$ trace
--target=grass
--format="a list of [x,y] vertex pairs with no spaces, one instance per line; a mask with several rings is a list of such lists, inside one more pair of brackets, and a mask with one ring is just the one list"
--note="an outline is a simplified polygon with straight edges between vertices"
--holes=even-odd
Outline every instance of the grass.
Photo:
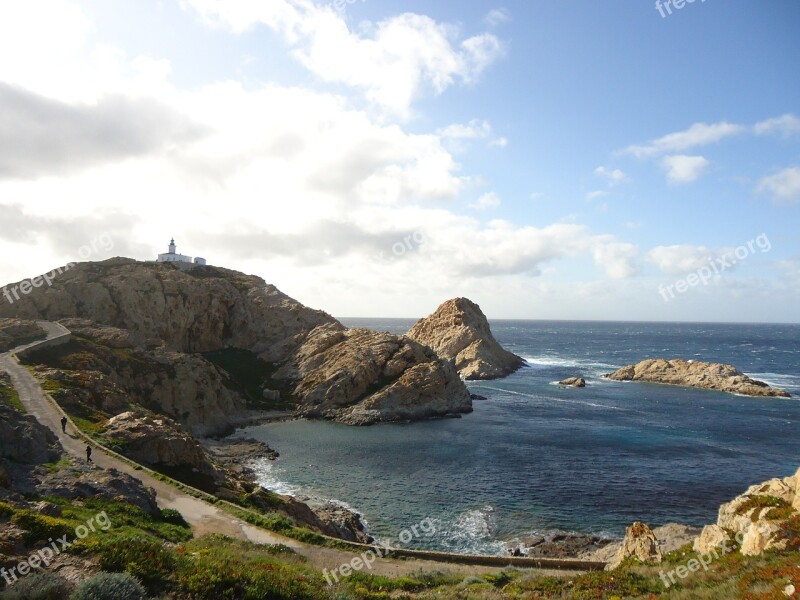
[[0,378],[0,402],[4,403],[5,405],[22,413],[26,413],[26,410],[20,399],[16,390],[13,386],[9,377],[7,375]]
[[746,501],[737,508],[736,514],[743,515],[752,510],[751,519],[754,523],[757,521],[763,509],[768,508],[772,509],[765,514],[766,518],[775,520],[789,518],[793,512],[791,505],[784,500],[773,496],[763,495],[754,495],[748,497]]
[[[179,512],[166,510],[155,516],[122,501],[97,498],[71,500],[51,496],[44,499],[61,507],[61,518],[45,517],[0,501],[0,519],[10,519],[27,532],[24,539],[35,545],[41,537],[67,534],[74,539],[74,528],[104,512],[111,526],[105,530],[99,528],[67,550],[93,561],[101,570],[131,574],[141,580],[152,597],[241,600],[258,598],[328,600],[379,600],[400,599],[439,600],[527,598],[591,600],[633,599],[704,600],[735,598],[766,600],[783,598],[782,590],[791,583],[800,589],[800,552],[771,550],[758,557],[744,557],[733,551],[709,562],[706,569],[700,569],[665,586],[661,573],[671,571],[697,557],[689,545],[665,556],[662,565],[644,565],[630,561],[616,571],[566,575],[562,577],[544,576],[533,571],[509,569],[493,574],[480,574],[480,568],[471,576],[419,572],[390,578],[361,570],[328,586],[324,575],[308,564],[307,560],[283,545],[258,545],[217,535],[191,539],[191,532]],[[796,534],[800,528],[800,515],[795,515],[787,528]]]
[[72,461],[65,456],[55,462],[49,463],[44,463],[40,465],[50,473],[55,473],[64,468],[68,467],[72,465]]

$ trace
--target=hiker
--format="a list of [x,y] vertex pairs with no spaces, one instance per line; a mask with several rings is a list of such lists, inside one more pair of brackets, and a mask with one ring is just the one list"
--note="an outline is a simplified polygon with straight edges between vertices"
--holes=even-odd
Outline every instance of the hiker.
[[92,449],[90,445],[86,445],[86,450],[87,462],[92,462],[91,456],[92,452]]
[[65,415],[61,420],[62,432],[65,433],[66,433],[66,426],[68,421]]

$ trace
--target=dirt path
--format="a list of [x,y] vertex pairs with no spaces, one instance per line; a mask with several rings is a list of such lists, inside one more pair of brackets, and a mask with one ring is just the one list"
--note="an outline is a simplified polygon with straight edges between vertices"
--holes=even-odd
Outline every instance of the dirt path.
[[[96,447],[91,457],[96,468],[105,469],[114,468],[139,480],[146,486],[155,489],[159,507],[178,510],[191,525],[196,536],[212,533],[224,534],[233,538],[264,544],[284,544],[307,558],[315,568],[331,570],[351,561],[358,553],[306,544],[251,525],[204,501],[196,498],[139,470]],[[71,421],[67,426],[67,434],[62,434],[60,421],[64,413],[46,397],[39,383],[28,370],[16,361],[13,354],[42,343],[41,341],[21,346],[0,355],[0,369],[8,372],[26,410],[43,424],[57,434],[66,452],[79,461],[86,461],[86,444]],[[395,577],[422,571],[433,571],[469,575],[500,572],[503,567],[496,567],[459,564],[417,559],[377,559],[372,565],[371,573]],[[48,331],[48,340],[70,336],[69,331],[56,323],[41,321],[40,325]],[[541,569],[530,569],[542,574],[555,575],[574,575],[576,571]]]

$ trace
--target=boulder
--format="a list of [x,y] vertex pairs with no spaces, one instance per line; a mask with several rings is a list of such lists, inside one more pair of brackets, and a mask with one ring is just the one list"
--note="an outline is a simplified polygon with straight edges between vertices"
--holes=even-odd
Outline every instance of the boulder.
[[7,459],[16,463],[35,464],[57,461],[62,449],[56,435],[49,429],[41,425],[33,416],[22,413],[0,402],[0,459]]
[[718,525],[712,524],[704,527],[701,533],[693,542],[693,550],[700,554],[709,554],[715,549],[732,540],[726,531]]
[[51,502],[41,501],[36,504],[33,508],[34,512],[43,515],[53,517],[61,517],[62,513],[61,507],[55,504],[49,503]]
[[558,382],[559,385],[574,387],[581,388],[585,387],[586,385],[585,379],[578,377],[571,377],[565,379]]
[[634,381],[665,384],[708,389],[759,397],[790,397],[789,393],[783,390],[771,387],[766,383],[752,379],[739,371],[731,365],[698,361],[687,361],[680,359],[669,360],[661,359],[648,359],[633,365],[629,365],[606,375],[609,379],[621,381]]
[[469,393],[450,362],[439,357],[430,349],[408,338],[364,329],[346,329],[336,323],[315,328],[293,358],[274,374],[276,378],[297,381],[292,393],[299,401],[298,412],[305,417],[320,417],[354,425],[366,425],[381,421],[407,421],[471,412],[472,405]]
[[225,472],[216,466],[201,444],[175,422],[167,417],[129,411],[116,416],[107,421],[103,435],[118,443],[122,453],[139,462],[157,468],[163,466],[170,467],[187,468],[210,478],[218,483],[225,482]]
[[440,357],[454,361],[455,367],[463,378],[469,380],[484,380],[500,378],[510,374],[519,369],[525,362],[522,358],[502,348],[492,335],[488,321],[478,305],[465,298],[455,298],[440,305],[434,313],[416,323],[407,333],[408,337],[433,349]]
[[633,557],[641,562],[654,563],[660,563],[662,560],[662,554],[658,542],[654,533],[648,525],[642,522],[636,522],[626,528],[625,536],[617,553],[607,566],[607,570],[616,569],[627,557]]

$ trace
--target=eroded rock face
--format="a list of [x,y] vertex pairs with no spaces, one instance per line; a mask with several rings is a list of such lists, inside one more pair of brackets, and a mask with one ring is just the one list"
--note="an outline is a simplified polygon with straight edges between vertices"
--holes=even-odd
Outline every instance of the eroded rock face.
[[119,258],[97,263],[80,263],[58,276],[48,288],[37,288],[14,304],[0,305],[0,316],[57,320],[124,360],[101,359],[74,368],[79,373],[93,371],[84,388],[112,414],[125,411],[124,393],[133,394],[140,405],[169,415],[197,436],[223,433],[242,421],[245,405],[243,399],[224,385],[224,376],[198,353],[229,348],[248,350],[275,367],[275,380],[294,392],[287,400],[298,402],[301,415],[334,419],[345,423],[366,424],[382,420],[417,419],[470,411],[472,406],[466,388],[451,365],[408,338],[362,330],[349,331],[325,312],[308,309],[258,278],[211,266],[182,270],[166,263],[145,263]]
[[760,484],[750,486],[745,493],[720,506],[717,523],[705,527],[701,535],[694,543],[694,549],[699,552],[708,553],[725,544],[735,542],[740,545],[740,552],[747,556],[755,556],[773,548],[783,549],[788,541],[780,533],[780,525],[790,517],[798,514],[798,482],[800,475],[800,468],[793,476],[782,478],[774,478]]
[[[61,446],[55,434],[47,428],[42,426],[33,416],[22,413],[0,402],[0,459],[5,459],[16,463],[35,464],[57,461],[62,450]],[[0,376],[6,375],[3,371]]]
[[[5,319],[0,318],[0,352],[5,352],[21,344],[46,337],[46,332],[33,321],[9,318]],[[0,295],[0,301],[4,302],[7,300]]]
[[361,329],[346,329],[338,324],[329,324],[315,329],[297,353],[274,376],[298,382],[292,391],[300,401],[299,411],[305,416],[326,418],[354,425],[364,425],[382,421],[413,420],[472,411],[471,399],[468,392],[450,363],[440,358],[428,348],[408,338]]
[[137,461],[156,468],[160,466],[184,468],[188,468],[221,484],[225,482],[225,473],[215,465],[200,443],[169,418],[128,411],[111,418],[105,426],[104,435],[120,443],[122,453]]
[[440,305],[434,313],[416,323],[407,333],[408,337],[433,349],[440,357],[453,360],[456,368],[463,378],[469,380],[483,380],[499,378],[511,374],[524,364],[524,359],[502,348],[492,335],[488,321],[478,305],[465,298],[455,298]]
[[636,521],[630,526],[626,528],[626,532],[621,546],[614,557],[607,565],[607,569],[613,569],[619,566],[623,560],[629,557],[633,557],[641,562],[658,563],[662,562],[662,554],[656,536],[652,530],[646,523]]
[[791,397],[789,393],[748,377],[731,365],[698,361],[687,361],[680,359],[667,360],[663,359],[648,359],[637,364],[624,367],[607,375],[609,379],[621,381],[635,381],[666,384],[708,389],[753,396]]

